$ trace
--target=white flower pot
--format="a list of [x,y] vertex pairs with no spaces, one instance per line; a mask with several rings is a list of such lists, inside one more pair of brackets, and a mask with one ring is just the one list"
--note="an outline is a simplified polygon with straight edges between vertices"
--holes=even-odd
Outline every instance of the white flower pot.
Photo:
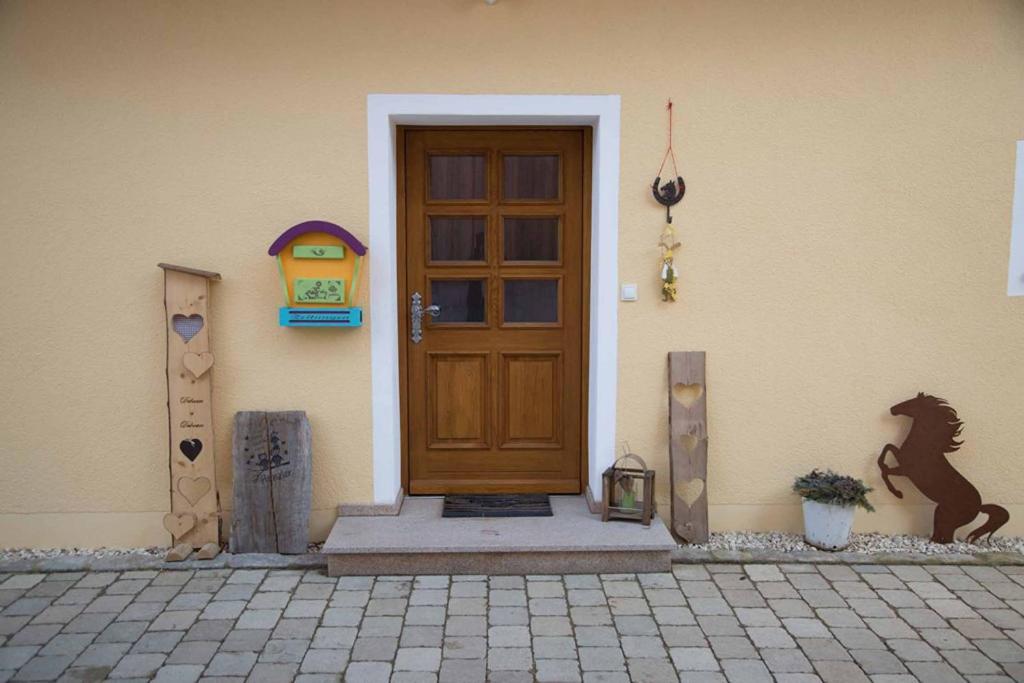
[[832,551],[844,549],[849,543],[856,506],[848,506],[825,504],[810,500],[803,499],[803,512],[806,542],[819,549]]

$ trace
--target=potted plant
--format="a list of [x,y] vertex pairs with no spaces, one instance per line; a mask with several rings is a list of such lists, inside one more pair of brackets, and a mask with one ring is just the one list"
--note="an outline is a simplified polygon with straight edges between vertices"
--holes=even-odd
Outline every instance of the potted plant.
[[829,470],[823,472],[816,469],[796,479],[792,489],[803,498],[803,512],[806,543],[823,550],[840,550],[848,545],[855,511],[858,506],[870,512],[875,510],[867,499],[867,493],[873,490],[860,480],[837,474]]

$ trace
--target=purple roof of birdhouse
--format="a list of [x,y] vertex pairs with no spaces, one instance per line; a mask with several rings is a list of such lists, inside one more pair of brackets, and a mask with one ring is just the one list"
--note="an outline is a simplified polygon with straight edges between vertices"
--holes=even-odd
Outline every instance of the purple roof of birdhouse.
[[358,239],[345,229],[338,225],[324,221],[313,220],[304,222],[293,226],[285,231],[273,242],[268,251],[269,255],[274,256],[280,252],[292,241],[302,235],[310,233],[325,233],[335,236],[352,249],[357,255],[362,256],[366,253],[367,249]]

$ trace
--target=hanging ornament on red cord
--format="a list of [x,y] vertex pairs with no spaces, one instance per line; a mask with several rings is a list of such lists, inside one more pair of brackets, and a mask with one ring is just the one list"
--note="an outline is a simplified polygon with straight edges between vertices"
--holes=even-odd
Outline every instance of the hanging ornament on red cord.
[[[668,118],[668,140],[667,149],[656,177],[652,185],[652,193],[656,201],[665,207],[666,215],[666,225],[658,245],[662,249],[661,266],[662,294],[663,302],[676,301],[678,272],[674,264],[674,252],[682,245],[677,240],[672,222],[671,208],[682,200],[686,190],[685,182],[678,171],[673,148],[673,105],[670,99],[667,104]],[[666,164],[671,159],[671,170],[675,178],[662,185],[661,180]]]

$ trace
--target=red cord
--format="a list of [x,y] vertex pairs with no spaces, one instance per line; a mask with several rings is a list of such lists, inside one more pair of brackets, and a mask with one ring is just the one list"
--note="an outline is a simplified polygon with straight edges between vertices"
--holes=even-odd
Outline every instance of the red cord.
[[657,175],[660,178],[666,162],[671,156],[672,161],[673,175],[677,177],[679,175],[672,145],[673,135],[673,104],[670,98],[667,103],[668,117],[668,142],[667,149]]

